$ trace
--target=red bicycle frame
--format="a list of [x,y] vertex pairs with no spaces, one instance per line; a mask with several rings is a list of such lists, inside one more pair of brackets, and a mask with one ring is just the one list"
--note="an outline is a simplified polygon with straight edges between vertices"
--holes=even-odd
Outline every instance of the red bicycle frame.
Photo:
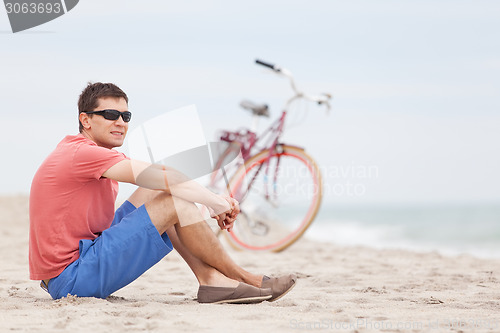
[[[279,118],[273,123],[259,136],[254,132],[247,129],[234,132],[232,131],[223,131],[220,137],[220,140],[233,144],[237,143],[237,148],[229,146],[221,156],[224,156],[234,149],[240,149],[242,157],[245,162],[253,155],[252,151],[258,142],[264,140],[267,136],[267,140],[262,148],[257,153],[269,149],[269,154],[265,162],[261,166],[265,164],[266,166],[266,175],[269,171],[269,160],[274,153],[278,151],[278,147],[283,144],[278,141],[283,132],[287,112],[285,109]],[[278,160],[275,171],[273,181],[276,182],[279,163],[279,158],[282,152],[278,152]],[[261,167],[259,168],[250,182],[249,182],[247,190],[251,187]],[[219,181],[221,177],[214,177],[211,183],[212,186]],[[229,183],[223,171],[223,175],[227,186]],[[267,192],[268,189],[266,185],[266,197],[268,200],[270,196]],[[216,169],[219,169],[221,163],[217,163]],[[236,199],[240,200],[243,198],[238,198]]]

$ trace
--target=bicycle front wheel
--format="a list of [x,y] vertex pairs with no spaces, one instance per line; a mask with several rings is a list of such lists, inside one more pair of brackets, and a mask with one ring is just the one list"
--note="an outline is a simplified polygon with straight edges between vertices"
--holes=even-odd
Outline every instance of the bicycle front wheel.
[[229,233],[225,233],[230,244],[239,249],[258,251],[280,251],[286,248],[296,241],[306,230],[314,219],[320,207],[322,195],[322,182],[320,170],[312,158],[302,148],[280,144],[276,152],[265,150],[250,158],[235,174],[229,182],[229,191],[240,203],[241,212],[234,224],[233,230]]

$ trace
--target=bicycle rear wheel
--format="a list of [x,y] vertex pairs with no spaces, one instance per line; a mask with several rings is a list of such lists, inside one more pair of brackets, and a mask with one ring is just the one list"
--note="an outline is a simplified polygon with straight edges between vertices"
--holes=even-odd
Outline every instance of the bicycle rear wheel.
[[233,230],[229,233],[225,233],[230,244],[239,249],[258,251],[281,251],[295,242],[306,230],[314,219],[320,207],[322,195],[322,182],[320,170],[314,160],[302,148],[280,144],[276,152],[265,150],[252,157],[234,174],[229,183],[229,191],[240,203],[241,212],[234,224]]

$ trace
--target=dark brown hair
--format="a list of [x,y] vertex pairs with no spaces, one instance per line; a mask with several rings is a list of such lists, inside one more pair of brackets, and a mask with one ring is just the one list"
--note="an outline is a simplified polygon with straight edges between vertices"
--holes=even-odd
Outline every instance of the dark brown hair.
[[[85,89],[82,92],[79,97],[78,104],[78,108],[79,114],[85,111],[92,111],[96,109],[98,105],[98,99],[100,98],[107,97],[124,98],[128,104],[128,98],[126,94],[119,87],[114,84],[110,83],[103,83],[99,82],[93,83],[89,82]],[[79,120],[79,130],[81,134],[83,127]]]

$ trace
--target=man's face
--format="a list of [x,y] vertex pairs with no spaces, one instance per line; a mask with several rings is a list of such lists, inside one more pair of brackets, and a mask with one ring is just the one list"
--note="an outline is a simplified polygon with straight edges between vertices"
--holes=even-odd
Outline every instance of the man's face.
[[[128,129],[128,123],[125,122],[121,116],[116,120],[110,120],[106,119],[101,115],[95,114],[91,116],[81,112],[80,119],[88,136],[98,145],[107,148],[112,148],[122,146]],[[91,111],[98,111],[108,109],[113,109],[121,112],[128,111],[128,105],[124,98],[105,97],[98,99],[98,104],[97,108]]]

